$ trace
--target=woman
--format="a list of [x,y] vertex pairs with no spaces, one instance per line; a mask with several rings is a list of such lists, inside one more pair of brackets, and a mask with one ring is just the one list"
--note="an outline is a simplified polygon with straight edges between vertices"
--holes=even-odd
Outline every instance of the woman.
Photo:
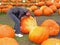
[[7,15],[11,18],[12,18],[12,19],[15,23],[14,30],[15,28],[16,36],[20,36],[19,37],[23,35],[21,34],[20,29],[20,21],[22,17],[23,19],[23,16],[28,16],[26,17],[30,16],[30,11],[24,8],[20,8],[16,7],[17,8],[12,8],[8,11]]

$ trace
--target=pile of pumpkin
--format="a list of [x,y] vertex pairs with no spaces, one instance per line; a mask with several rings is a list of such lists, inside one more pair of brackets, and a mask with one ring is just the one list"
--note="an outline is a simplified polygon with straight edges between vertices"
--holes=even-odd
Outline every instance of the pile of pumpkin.
[[7,4],[9,5],[0,5],[0,13],[7,13],[9,9],[13,7],[11,4]]
[[60,39],[54,38],[48,38],[51,36],[57,36],[59,34],[60,30],[59,24],[54,20],[50,19],[48,19],[43,22],[42,21],[42,25],[41,23],[39,27],[36,20],[37,19],[35,19],[31,16],[27,17],[25,17],[21,19],[21,32],[25,34],[29,34],[29,40],[37,44],[46,45],[60,45]]
[[14,29],[10,26],[8,25],[0,24],[0,45],[19,45],[18,42],[14,39],[15,33]]
[[58,2],[44,1],[46,2],[40,2],[36,3],[33,5],[27,8],[28,9],[33,12],[35,16],[41,16],[42,15],[49,16],[55,13],[56,11],[57,13],[57,9],[59,14],[60,14],[60,3]]

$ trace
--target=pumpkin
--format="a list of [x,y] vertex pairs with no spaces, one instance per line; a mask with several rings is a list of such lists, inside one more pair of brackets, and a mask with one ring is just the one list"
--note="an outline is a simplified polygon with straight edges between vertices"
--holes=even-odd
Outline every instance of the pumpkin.
[[18,43],[15,39],[11,38],[10,38],[4,37],[6,38],[0,38],[0,45],[18,45]]
[[50,16],[53,12],[54,11],[50,8],[48,7],[43,10],[43,14],[46,16]]
[[33,11],[37,9],[37,6],[32,6],[29,8]]
[[1,25],[0,28],[0,38],[8,37],[13,38],[15,34],[15,32],[13,28],[11,26],[7,25]]
[[53,11],[54,13],[57,9],[55,5],[51,5],[50,7]]
[[29,36],[29,40],[35,43],[40,44],[44,41],[48,39],[49,35],[49,34],[46,28],[44,27],[37,26],[36,28],[31,31],[30,30]]
[[43,6],[45,3],[46,2],[38,2],[38,6]]
[[49,6],[53,5],[54,4],[50,1],[46,1],[46,5]]
[[35,19],[31,16],[27,17],[23,17],[21,20],[21,32],[27,34],[37,26],[37,23]]
[[10,9],[11,8],[13,8],[13,5],[12,4],[9,4],[5,6]]
[[42,10],[38,9],[34,11],[34,15],[37,16],[41,16],[43,14]]
[[58,8],[60,8],[60,3],[54,3],[54,5]]
[[54,36],[58,35],[59,31],[59,25],[56,23],[57,22],[51,19],[48,19],[44,21],[41,25],[41,26],[46,27],[47,27],[48,31],[49,29],[49,34],[52,36]]
[[58,14],[60,14],[60,9],[58,9]]
[[27,9],[32,12],[31,8],[28,7]]
[[60,39],[54,38],[50,38],[46,40],[40,45],[60,45]]
[[5,13],[7,13],[9,9],[7,8],[2,8],[2,12]]

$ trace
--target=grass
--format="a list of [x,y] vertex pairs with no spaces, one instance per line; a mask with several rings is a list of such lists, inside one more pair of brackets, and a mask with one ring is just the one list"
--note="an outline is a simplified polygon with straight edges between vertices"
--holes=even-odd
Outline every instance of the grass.
[[[36,19],[39,26],[44,20],[48,19],[52,19],[56,20],[59,25],[60,23],[60,15],[56,13],[54,14],[52,15],[54,16],[42,16],[36,17]],[[28,35],[29,34],[23,34],[25,35],[21,38],[15,36],[15,39],[18,41],[19,45],[38,45],[40,44],[36,44],[30,41],[29,42]],[[12,26],[13,28],[15,23],[14,22],[14,21],[5,14],[4,13],[0,13],[0,24],[7,24]],[[60,35],[56,36],[56,37],[60,38]]]

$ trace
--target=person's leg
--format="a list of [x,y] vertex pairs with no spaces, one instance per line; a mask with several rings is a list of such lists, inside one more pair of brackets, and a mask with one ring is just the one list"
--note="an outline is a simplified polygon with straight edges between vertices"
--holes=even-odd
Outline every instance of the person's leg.
[[15,23],[14,29],[15,29],[17,34],[21,33],[20,32],[20,22],[18,18],[12,13],[12,10],[11,10],[9,11],[8,11],[7,15],[11,18],[12,18]]

